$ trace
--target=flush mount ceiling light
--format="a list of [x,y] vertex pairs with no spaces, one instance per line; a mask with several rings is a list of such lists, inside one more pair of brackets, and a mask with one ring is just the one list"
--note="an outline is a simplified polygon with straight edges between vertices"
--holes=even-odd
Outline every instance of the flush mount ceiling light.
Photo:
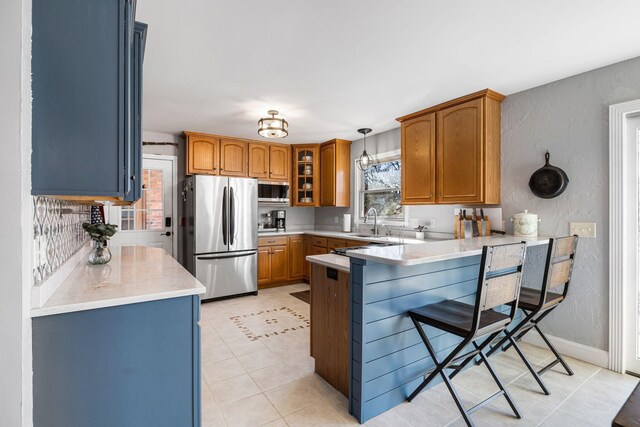
[[367,153],[366,146],[366,135],[373,130],[369,128],[361,128],[356,131],[364,135],[364,148],[363,152],[357,160],[357,164],[359,168],[363,171],[365,171],[371,167],[373,160],[371,156]]
[[275,110],[269,110],[268,113],[272,117],[265,118],[261,118],[258,122],[259,127],[258,134],[266,138],[285,138],[288,134],[288,122],[284,119],[274,117],[280,113]]

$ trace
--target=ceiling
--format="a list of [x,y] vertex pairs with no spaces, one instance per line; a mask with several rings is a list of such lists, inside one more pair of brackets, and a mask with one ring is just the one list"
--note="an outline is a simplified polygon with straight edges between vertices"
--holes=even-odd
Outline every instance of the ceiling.
[[287,0],[283,1],[233,0],[138,0],[137,20],[149,24],[144,74],[144,130],[173,133],[188,130],[259,139],[256,121],[270,109],[278,109],[289,122],[289,135],[283,142],[320,142],[333,138],[357,139],[359,127],[372,127],[375,134],[397,127],[396,117],[487,87],[506,95],[640,55],[640,30],[637,0],[603,1],[599,0],[491,1],[465,0],[452,1],[412,0]]

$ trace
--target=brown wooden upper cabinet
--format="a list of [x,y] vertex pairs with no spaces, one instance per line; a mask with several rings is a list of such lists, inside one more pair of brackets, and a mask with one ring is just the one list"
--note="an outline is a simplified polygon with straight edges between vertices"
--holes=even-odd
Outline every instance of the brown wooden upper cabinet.
[[403,122],[401,128],[402,191],[402,205],[435,203],[436,198],[436,113],[431,113]]
[[320,144],[320,206],[350,207],[350,149],[351,141],[336,139]]
[[302,145],[292,145],[293,159],[292,165],[293,171],[291,190],[292,206],[319,206],[320,183],[319,148],[319,144],[306,144]]
[[184,131],[186,140],[187,154],[186,152],[187,167],[186,165],[187,174],[202,174],[219,175],[219,146],[220,140],[217,136]]
[[457,203],[500,204],[500,105],[505,96],[487,89],[396,119],[401,122],[402,153],[402,204],[453,204]]
[[274,180],[289,181],[290,177],[290,155],[291,147],[287,145],[269,145],[269,179]]
[[224,138],[220,140],[220,173],[226,176],[247,177],[248,175],[247,159],[248,143],[243,141],[234,139],[226,139]]
[[249,143],[248,154],[248,176],[256,178],[269,178],[269,145],[262,143]]

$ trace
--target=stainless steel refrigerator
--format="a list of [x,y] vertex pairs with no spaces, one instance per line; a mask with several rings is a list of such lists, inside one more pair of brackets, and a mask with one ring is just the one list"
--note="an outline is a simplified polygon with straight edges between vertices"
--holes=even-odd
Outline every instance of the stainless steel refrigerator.
[[185,180],[186,220],[185,258],[188,270],[208,289],[201,299],[206,300],[257,292],[258,203],[257,180],[253,179],[195,175]]

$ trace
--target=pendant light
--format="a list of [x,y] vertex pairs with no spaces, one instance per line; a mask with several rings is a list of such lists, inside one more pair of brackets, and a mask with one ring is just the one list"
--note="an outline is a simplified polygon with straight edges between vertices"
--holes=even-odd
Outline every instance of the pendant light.
[[372,166],[373,160],[371,156],[367,153],[366,146],[366,135],[373,130],[369,128],[361,128],[356,131],[364,135],[364,148],[363,152],[357,160],[357,164],[359,168],[363,171],[367,170]]
[[274,117],[280,113],[275,110],[269,110],[268,113],[272,117],[262,118],[258,121],[259,129],[258,134],[266,138],[285,138],[288,134],[288,123],[285,119],[281,118]]

